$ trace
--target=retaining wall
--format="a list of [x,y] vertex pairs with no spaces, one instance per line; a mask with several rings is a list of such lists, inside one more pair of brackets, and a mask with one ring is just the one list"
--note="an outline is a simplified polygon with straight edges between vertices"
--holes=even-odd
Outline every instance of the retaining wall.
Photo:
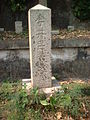
[[[52,74],[59,78],[58,79],[62,80],[67,79],[67,80],[72,78],[73,80],[75,78],[79,79],[83,79],[85,80],[90,79],[90,39],[75,39],[63,40],[55,39],[57,40],[52,40],[52,64],[51,62],[52,68]],[[24,78],[30,78],[30,64],[29,53],[28,40],[17,40],[13,41],[0,41],[0,81],[6,80],[8,79],[12,80],[16,80]]]

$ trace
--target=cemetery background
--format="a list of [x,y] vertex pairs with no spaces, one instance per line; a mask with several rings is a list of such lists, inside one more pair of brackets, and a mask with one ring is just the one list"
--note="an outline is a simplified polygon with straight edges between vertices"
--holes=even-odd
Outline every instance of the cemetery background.
[[[89,109],[90,109],[89,105],[90,105],[89,95],[90,90],[89,81],[87,81],[87,83],[77,80],[79,81],[75,83],[71,81],[65,83],[60,83],[62,86],[62,90],[59,92],[52,95],[47,98],[47,97],[38,93],[38,89],[32,89],[28,95],[25,89],[21,89],[21,83],[19,87],[19,83],[6,83],[0,84],[0,119],[8,119],[10,120],[15,119],[19,120],[20,119],[24,120],[25,119],[37,120],[44,119],[54,120],[58,119],[58,120],[63,118],[64,119],[69,119],[74,120],[72,119],[77,119],[79,120],[84,118],[89,119],[89,113],[90,115]],[[75,40],[70,39],[68,40],[64,40],[64,39],[59,42],[60,40],[59,35],[53,35],[53,39],[52,46],[53,46],[52,51],[52,63],[53,61],[55,62],[54,65],[57,65],[55,64],[58,60],[59,57],[60,64],[58,65],[60,68],[57,70],[60,72],[59,69],[61,68],[60,66],[64,61],[65,60],[69,62],[71,59],[72,61],[74,60],[76,61],[75,55],[80,62],[81,62],[83,58],[86,63],[85,59],[86,60],[89,60],[89,55],[87,55],[88,47],[89,41],[88,43],[89,37],[89,35],[87,39],[83,38],[85,39],[83,41],[82,36],[79,32],[79,39],[73,39]],[[14,64],[9,64],[9,61],[10,62],[16,64],[14,65],[18,65],[14,62],[19,62],[18,64],[20,64],[20,53],[25,57],[26,54],[23,54],[25,49],[25,44],[28,44],[27,41],[22,43],[22,45],[21,47],[21,42],[15,41],[11,42],[12,41],[7,41],[6,50],[5,48],[4,52],[2,48],[2,53],[5,53],[0,55],[5,55],[3,60],[8,61],[6,64],[7,66],[10,65],[9,70],[9,79],[10,75],[12,76],[10,77],[14,80],[13,74],[14,76],[15,74],[16,73],[11,74],[13,65]],[[82,53],[81,47],[83,47],[84,51],[84,56]],[[3,49],[4,46],[3,46],[6,41],[5,41],[1,43]],[[61,51],[62,51],[66,52],[66,54],[63,55]],[[78,55],[76,55],[76,52],[72,50],[77,50]],[[57,78],[57,72],[55,68],[56,76]],[[16,67],[14,68],[15,72],[17,70]],[[23,48],[23,52],[22,49],[20,51],[20,47]],[[61,63],[61,59],[62,59],[63,57],[63,62]],[[67,57],[67,55],[67,50],[69,54]],[[26,62],[26,58],[25,61],[24,60],[23,64]],[[79,56],[79,50],[81,51]],[[82,44],[80,44],[82,39]],[[11,43],[9,45],[8,42],[10,42]],[[62,77],[64,78],[68,77],[68,75],[66,77]],[[69,76],[70,80],[71,78],[71,76]],[[77,75],[74,72],[75,76]],[[86,77],[85,80],[88,80]],[[58,43],[58,47],[56,47],[57,45]],[[71,56],[69,55],[72,55],[72,58]],[[70,71],[69,71],[70,73],[72,72]],[[73,55],[71,54],[72,53],[73,53]],[[43,115],[42,113],[43,110]],[[79,83],[80,81],[80,85]],[[83,116],[82,114],[83,112]]]
[[[63,30],[59,35],[52,35],[52,71],[55,76],[62,80],[65,79],[75,78],[80,79],[90,79],[90,39],[90,34],[89,30],[86,34],[86,31],[81,30],[81,32],[79,31],[68,32]],[[6,40],[0,40],[0,77],[0,81],[7,79],[15,80],[19,79],[30,78],[30,70],[29,66],[30,62],[29,57],[29,50],[28,35],[24,34],[21,38],[21,35],[19,35],[8,33],[7,37],[3,37],[1,38],[6,38]],[[2,36],[4,36],[3,34]],[[74,34],[76,35],[73,35]]]
[[[52,71],[55,76],[62,80],[65,79],[76,79],[74,78],[81,79],[86,79],[84,80],[90,79],[90,31],[86,30],[82,30],[90,28],[89,25],[89,20],[87,23],[87,21],[83,23],[81,22],[75,26],[77,26],[76,29],[79,25],[81,30],[73,31],[62,30],[52,33]],[[11,79],[15,80],[25,78],[30,78],[29,57],[28,36],[28,32],[24,32],[24,33],[18,35],[14,33],[6,32],[2,33],[1,31],[0,38],[0,81],[7,79]],[[54,29],[56,29],[67,28],[68,25],[74,25],[77,23],[75,19],[71,18],[71,1],[56,1],[56,0],[52,2],[51,0],[46,1],[46,0],[42,1],[44,0],[37,1],[38,0],[34,1],[35,2],[30,1],[30,4],[24,4],[28,6],[26,11],[26,7],[24,12],[19,13],[19,20],[26,20],[24,21],[23,22],[23,29],[27,28],[27,12],[28,9],[35,5],[39,2],[42,4],[49,6],[52,10],[52,25]],[[14,28],[14,22],[16,18],[15,15],[13,20],[13,14],[11,13],[9,8],[5,7],[4,1],[1,0],[0,3],[1,7],[0,8],[1,15],[0,13],[0,27],[5,27],[5,30],[13,30]],[[8,14],[6,14],[6,11],[8,11]],[[25,18],[26,18],[26,19],[22,19]]]
[[[22,2],[20,2],[20,0],[19,1],[15,3],[16,2],[9,2],[12,0],[8,1],[10,0],[0,0],[0,28],[4,28],[6,30],[15,30],[15,21],[17,20],[22,21],[23,25],[23,27],[24,31],[27,27],[28,29],[27,14],[27,13],[29,9],[30,8],[34,6],[39,3],[44,5],[52,9],[52,24],[53,22],[52,26],[54,30],[55,29],[67,28],[68,25],[73,25],[77,28],[88,29],[90,29],[90,20],[82,21],[82,22],[78,19],[72,14],[72,2],[73,0],[52,0],[54,1],[50,0],[25,0],[27,1],[22,0]],[[87,8],[82,4],[81,5],[74,9],[79,9],[78,7],[81,7],[82,10],[86,9],[85,11],[87,11],[89,9],[90,1],[88,0],[87,3],[85,1],[85,0],[84,1],[87,6]],[[87,14],[82,11],[83,12],[81,13],[78,13],[82,15],[82,13],[85,14],[88,18],[89,19],[89,15],[87,15]],[[76,2],[77,4],[77,0],[74,0]],[[79,5],[81,0],[78,3]],[[88,14],[90,13],[88,12],[87,12]],[[21,10],[20,8],[21,6]],[[11,24],[8,24],[9,23]]]

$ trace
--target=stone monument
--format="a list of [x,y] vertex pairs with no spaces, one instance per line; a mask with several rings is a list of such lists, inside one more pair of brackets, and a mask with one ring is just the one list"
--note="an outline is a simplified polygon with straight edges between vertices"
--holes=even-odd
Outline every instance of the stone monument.
[[15,21],[15,31],[17,34],[22,33],[23,30],[22,25],[22,21]]
[[33,87],[43,88],[47,88],[52,86],[51,77],[51,9],[50,9],[39,4],[29,10],[28,12],[29,22],[29,38],[30,54],[31,76],[31,83]]

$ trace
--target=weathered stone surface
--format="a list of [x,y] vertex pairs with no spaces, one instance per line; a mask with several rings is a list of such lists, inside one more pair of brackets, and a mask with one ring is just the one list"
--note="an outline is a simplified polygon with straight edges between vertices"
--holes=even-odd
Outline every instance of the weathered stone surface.
[[43,88],[47,87],[51,87],[51,10],[48,8],[41,5],[36,5],[36,6],[30,9],[28,13],[29,15],[29,36],[30,40],[29,38],[30,46],[30,55],[31,71],[31,80],[33,87],[38,87],[40,88],[45,87]]
[[[52,49],[52,70],[53,76],[57,77],[57,75],[59,79],[63,80],[64,78],[68,80],[69,79],[73,78],[84,79],[90,79],[90,48],[81,48],[81,51],[80,48],[63,48]],[[18,50],[20,49],[4,50],[0,50],[0,81],[6,80],[9,79],[12,81],[17,80],[28,78],[30,78],[30,67],[29,50],[24,48],[25,49],[21,48],[23,49]],[[74,53],[75,51],[75,55]]]
[[72,49],[74,48],[63,48],[61,49],[52,49],[52,62],[54,59],[54,61],[58,59],[62,60],[63,62],[66,61],[72,61],[76,59],[77,59],[78,51],[78,49],[76,48]]
[[75,47],[90,47],[90,39],[89,38],[77,39],[74,38],[70,39],[66,39],[68,40],[64,39],[66,40],[62,39],[57,39],[52,41],[52,48],[57,48],[66,47],[70,47],[68,48],[72,47],[70,48]]
[[86,49],[88,57],[89,56],[90,56],[90,47]]
[[23,28],[22,27],[22,21],[15,21],[15,31],[17,34],[22,33]]
[[4,30],[4,28],[0,28],[0,32],[3,32]]
[[[76,38],[72,39],[74,38],[70,39],[67,39],[69,40],[63,39],[65,40],[61,39],[52,40],[52,49],[59,48],[74,48],[75,46],[75,48],[79,47],[83,48],[81,47],[85,48],[89,48],[90,46],[90,39],[81,39],[83,40],[79,39],[74,39]],[[21,40],[13,40],[3,41],[5,40],[2,41],[1,39],[0,44],[0,50],[4,50],[17,49],[29,49],[29,44],[28,40],[23,40],[25,39]]]
[[18,58],[9,59],[11,58],[5,59],[7,60],[0,59],[0,82],[9,80],[12,81],[17,81],[22,79],[23,78],[30,78],[30,69],[29,64],[30,66],[29,59],[21,59],[17,57]]
[[68,26],[68,30],[70,31],[74,31],[75,30],[74,26]]
[[29,49],[29,44],[28,40],[10,40],[6,41],[2,40],[4,41],[0,41],[0,50],[13,50],[16,49],[14,50],[18,49],[16,50],[21,49]]
[[81,59],[83,60],[78,59],[80,60],[77,59],[73,61],[67,61],[63,62],[62,60],[58,59],[54,61],[52,61],[52,70],[53,74],[56,78],[60,80],[65,80],[63,79],[69,80],[75,78],[76,80],[79,79],[85,80],[89,79],[90,81],[90,59],[84,59],[86,60]]
[[[56,41],[54,40],[52,40],[52,71],[53,75],[59,76],[59,79],[63,80],[63,78],[67,79],[72,78],[86,79],[90,79],[90,39],[80,40],[81,39],[73,40],[75,39],[69,40],[61,40],[57,39]],[[0,41],[0,81],[7,80],[8,78],[12,80],[11,81],[28,78],[30,78],[30,64],[29,49],[28,40],[15,40],[10,41]]]

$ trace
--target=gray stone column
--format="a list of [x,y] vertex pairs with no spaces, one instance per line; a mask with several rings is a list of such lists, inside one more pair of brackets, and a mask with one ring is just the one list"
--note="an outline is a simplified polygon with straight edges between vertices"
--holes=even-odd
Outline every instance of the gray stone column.
[[39,4],[46,6],[47,6],[47,0],[39,0]]
[[31,71],[31,82],[33,87],[43,88],[50,87],[51,87],[51,10],[48,8],[41,5],[36,5],[36,6],[30,9],[28,13],[29,17],[29,37],[30,51],[30,55]]

